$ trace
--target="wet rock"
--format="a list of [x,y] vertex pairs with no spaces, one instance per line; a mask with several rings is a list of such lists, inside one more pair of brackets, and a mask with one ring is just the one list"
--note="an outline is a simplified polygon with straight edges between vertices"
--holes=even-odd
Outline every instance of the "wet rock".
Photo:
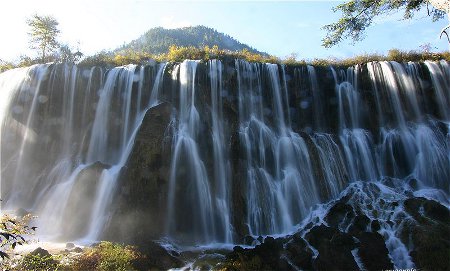
[[262,236],[259,236],[257,239],[258,242],[261,243],[265,240],[264,239]]
[[359,255],[364,265],[367,270],[383,270],[394,269],[393,264],[389,257],[389,252],[386,247],[383,237],[378,233],[363,232],[359,236],[360,245],[359,250]]
[[369,230],[369,226],[371,222],[369,218],[367,216],[363,215],[357,215],[354,219],[352,223],[349,228],[348,232],[354,235],[358,235],[362,232],[370,231]]
[[344,228],[347,225],[344,225],[350,223],[351,219],[355,216],[354,213],[352,206],[343,202],[340,201],[331,207],[326,216],[324,220],[327,222],[330,227],[340,228],[339,227],[342,223]]
[[67,249],[71,249],[75,248],[75,244],[71,243],[66,243],[66,247]]
[[[410,258],[418,270],[450,270],[450,264],[448,256],[450,252],[450,243],[447,238],[450,234],[450,216],[448,208],[434,201],[423,198],[411,197],[405,200],[389,201],[379,198],[380,193],[374,186],[366,185],[364,192],[373,196],[372,201],[355,201],[355,193],[361,193],[356,190],[349,192],[352,196],[345,195],[333,205],[325,216],[325,220],[330,226],[314,224],[321,220],[313,218],[302,229],[294,235],[276,239],[270,237],[265,239],[263,243],[252,249],[245,249],[241,247],[235,247],[233,252],[228,255],[222,266],[224,270],[288,270],[292,269],[309,270],[358,270],[359,268],[353,255],[356,248],[360,260],[366,270],[384,270],[395,269],[383,236],[378,233],[386,224],[395,227],[402,223],[400,230],[397,234],[410,252]],[[373,210],[372,214],[380,219],[371,219],[362,212],[369,205],[375,205],[384,201],[384,207]],[[395,216],[387,216],[392,213],[392,208],[402,209],[402,205],[406,213]],[[314,257],[315,249],[319,254]],[[389,221],[382,218],[385,217],[390,217]]]
[[448,236],[450,236],[450,232],[449,227],[444,228],[416,227],[412,233],[412,241],[415,247],[410,253],[410,255],[418,268],[425,270],[449,270],[450,266],[450,262],[449,258],[450,252],[450,245],[448,241]]
[[450,270],[450,243],[448,237],[450,234],[450,216],[448,208],[434,201],[423,198],[411,198],[404,201],[405,210],[415,219],[403,224],[405,224],[401,232],[402,240],[405,244],[410,244],[410,255],[417,268],[425,270]]
[[203,253],[197,257],[195,261],[192,265],[193,269],[196,270],[211,270],[219,263],[224,261],[225,260],[225,256],[220,253],[210,253],[206,252],[208,253]]
[[181,268],[184,264],[181,260],[169,254],[164,248],[157,244],[153,242],[147,242],[144,244],[142,244],[137,247],[138,251],[143,255],[133,262],[133,267],[138,270],[167,270],[173,268]]
[[52,255],[46,250],[40,247],[37,248],[28,254],[35,256],[38,256],[42,258],[43,257],[51,257]]
[[18,209],[14,212],[15,215],[19,217],[23,217],[31,213],[29,212],[23,208],[20,208]]
[[371,230],[372,232],[376,232],[380,230],[381,228],[381,226],[378,220],[373,220],[371,223]]
[[323,225],[313,227],[311,230],[305,237],[307,241],[319,251],[319,254],[313,263],[313,268],[317,270],[359,270],[358,266],[351,251],[356,248],[356,244],[352,237],[349,234],[343,233],[336,229]]
[[450,211],[444,206],[437,202],[433,200],[425,200],[423,203],[423,207],[424,215],[433,220],[435,220],[443,223],[449,225],[450,223]]
[[255,238],[249,235],[245,236],[243,240],[243,244],[250,245],[254,245],[252,244],[256,241]]
[[233,251],[226,256],[226,260],[219,265],[219,269],[224,270],[293,270],[293,268],[282,255],[283,251],[283,239],[275,239],[272,237],[266,237],[263,243],[251,249],[245,249],[239,246],[234,247]]
[[414,190],[418,190],[420,186],[420,182],[415,178],[412,178],[408,180],[408,185]]
[[299,234],[295,234],[291,240],[286,244],[286,255],[294,265],[304,270],[312,270],[313,266],[313,262],[312,258],[314,254],[307,244],[305,240],[301,238]]

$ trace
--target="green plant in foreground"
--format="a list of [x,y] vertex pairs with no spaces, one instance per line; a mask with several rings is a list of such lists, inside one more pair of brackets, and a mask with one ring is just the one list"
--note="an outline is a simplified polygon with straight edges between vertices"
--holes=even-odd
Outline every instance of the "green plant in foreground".
[[59,270],[59,262],[53,258],[53,256],[49,254],[43,254],[45,255],[37,254],[31,254],[31,253],[24,256],[20,263],[20,270],[35,271],[42,271]]
[[20,218],[13,217],[7,214],[3,214],[0,218],[0,258],[3,260],[8,257],[8,252],[12,251],[16,246],[25,244],[26,242],[24,235],[32,235],[36,227],[28,227],[29,220],[33,218],[30,213]]
[[139,253],[131,246],[125,246],[110,242],[103,241],[91,248],[86,249],[75,261],[72,267],[72,270],[81,271],[95,270],[104,271],[120,271],[135,270],[132,265],[133,261],[140,257]]

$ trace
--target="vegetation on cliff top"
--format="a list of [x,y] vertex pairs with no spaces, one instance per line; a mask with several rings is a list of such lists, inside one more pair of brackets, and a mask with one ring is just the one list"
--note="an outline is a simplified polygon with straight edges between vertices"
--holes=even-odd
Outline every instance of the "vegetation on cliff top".
[[[231,51],[220,49],[216,46],[211,47],[207,46],[202,48],[177,46],[171,45],[167,53],[153,54],[140,51],[133,51],[131,50],[119,52],[102,52],[85,58],[78,63],[81,66],[106,66],[110,67],[119,66],[130,64],[145,64],[152,61],[161,62],[180,62],[187,59],[206,61],[213,59],[242,59],[250,62],[271,63],[282,64],[296,66],[302,65],[325,66],[335,66],[348,67],[373,61],[422,62],[426,60],[442,60],[450,61],[450,52],[448,51],[437,53],[424,49],[406,52],[396,49],[390,50],[387,55],[375,54],[366,54],[343,59],[334,58],[305,60],[297,60],[294,54],[283,59],[273,56],[264,55],[250,52],[246,49],[239,51]],[[39,61],[28,58],[24,58],[19,63],[5,62],[0,60],[0,72],[19,67],[24,67],[39,63]],[[55,62],[72,62],[74,61],[55,60]]]

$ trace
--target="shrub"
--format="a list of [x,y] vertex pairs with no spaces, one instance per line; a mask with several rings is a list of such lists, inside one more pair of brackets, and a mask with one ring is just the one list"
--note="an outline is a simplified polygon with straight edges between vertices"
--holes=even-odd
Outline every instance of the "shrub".
[[[201,47],[171,45],[166,53],[153,54],[143,51],[136,51],[129,49],[125,50],[107,51],[103,51],[94,55],[86,57],[79,63],[79,66],[101,66],[112,67],[121,66],[129,64],[146,64],[152,60],[159,62],[180,62],[187,59],[206,61],[213,59],[218,59],[222,60],[226,58],[242,59],[249,62],[270,63],[274,63],[295,66],[303,65],[324,66],[333,66],[348,67],[373,61],[422,62],[426,60],[431,60],[435,61],[443,59],[450,62],[450,51],[434,53],[427,47],[418,51],[411,51],[407,52],[396,49],[391,49],[387,55],[371,54],[364,54],[342,59],[333,58],[306,60],[297,60],[297,54],[292,54],[282,59],[266,54],[254,53],[246,49],[239,51],[232,51],[221,49],[216,45],[211,47],[207,46]],[[0,60],[0,72],[13,68],[28,66],[38,63],[39,61],[22,55],[20,62],[17,64],[6,62]]]
[[34,254],[30,253],[30,254],[25,255],[19,264],[20,270],[35,271],[49,271],[58,270],[59,266],[59,262],[53,258],[53,256],[49,254]]
[[11,69],[15,68],[15,65],[13,63],[9,62],[5,62],[0,60],[0,73],[5,71]]
[[139,258],[140,254],[131,246],[126,246],[104,241],[91,248],[85,250],[74,262],[72,268],[75,271],[87,271],[91,270],[110,271],[120,271],[135,270],[132,265],[133,261]]

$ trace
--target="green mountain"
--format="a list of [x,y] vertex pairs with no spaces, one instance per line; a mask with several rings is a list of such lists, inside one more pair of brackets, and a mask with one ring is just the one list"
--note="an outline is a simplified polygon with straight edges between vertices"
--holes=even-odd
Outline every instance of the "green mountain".
[[192,27],[186,27],[175,29],[166,29],[161,27],[153,28],[148,31],[137,39],[130,42],[117,49],[117,51],[126,50],[130,49],[134,51],[142,51],[154,54],[166,53],[171,45],[182,46],[193,46],[199,48],[206,46],[212,47],[212,46],[217,45],[221,49],[233,51],[239,51],[245,49],[253,53],[257,53],[267,55],[266,53],[262,53],[251,47],[238,41],[230,36],[219,32],[211,28],[203,26],[196,26]]

